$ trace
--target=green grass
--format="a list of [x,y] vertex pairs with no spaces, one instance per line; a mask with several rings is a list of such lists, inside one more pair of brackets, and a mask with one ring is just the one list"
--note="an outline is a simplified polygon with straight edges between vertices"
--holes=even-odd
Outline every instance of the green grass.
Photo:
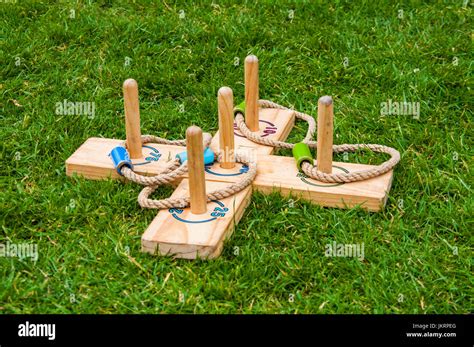
[[[472,173],[472,5],[462,1],[416,2],[337,1],[332,6],[322,2],[248,2],[242,5],[227,2],[167,2],[88,1],[42,4],[35,2],[0,3],[1,111],[1,242],[38,244],[39,260],[0,257],[0,313],[467,313],[473,310],[472,241],[473,222]],[[213,261],[191,261],[154,257],[140,252],[140,236],[157,212],[140,208],[136,201],[140,186],[110,181],[95,182],[65,176],[65,160],[89,137],[125,138],[121,84],[126,78],[135,77],[140,87],[142,131],[172,139],[183,138],[186,127],[195,123],[210,133],[217,131],[217,89],[225,84],[233,88],[236,101],[243,99],[243,58],[251,53],[260,57],[260,97],[315,115],[317,97],[327,94],[335,97],[335,143],[379,143],[397,148],[402,155],[385,210],[380,213],[322,208],[298,199],[293,208],[286,197],[256,194],[220,258]],[[64,100],[96,102],[96,117],[55,115],[55,104]],[[365,259],[324,257],[325,244],[332,243],[365,243]],[[420,119],[401,115],[380,116],[380,104],[389,100],[420,102]],[[298,121],[289,140],[295,142],[303,137],[307,126]],[[349,161],[380,162],[383,158],[350,154]],[[170,195],[170,187],[158,191],[157,198]],[[130,66],[124,66],[126,57],[132,58]]]

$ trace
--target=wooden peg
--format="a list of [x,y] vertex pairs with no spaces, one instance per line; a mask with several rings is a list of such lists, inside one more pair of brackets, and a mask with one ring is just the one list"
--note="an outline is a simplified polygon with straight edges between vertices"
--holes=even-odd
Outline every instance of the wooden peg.
[[126,138],[127,148],[130,155],[131,159],[137,159],[142,158],[142,147],[140,125],[139,100],[138,95],[138,83],[133,79],[128,79],[123,83],[124,105],[126,124]]
[[332,151],[333,141],[333,102],[331,96],[323,96],[318,101],[317,138],[317,169],[322,172],[327,173],[332,173],[332,157],[333,149]]
[[220,164],[221,168],[228,169],[235,167],[234,144],[234,135],[233,98],[233,93],[231,88],[227,87],[221,87],[218,92],[218,103],[219,125],[219,146],[222,156],[222,160]]
[[245,121],[248,128],[253,132],[259,131],[259,111],[258,107],[259,91],[258,61],[258,58],[254,55],[246,56],[244,68],[245,72]]
[[204,167],[203,142],[202,130],[196,126],[190,126],[186,132],[187,152],[187,156],[189,176],[189,184],[190,202],[191,212],[194,214],[202,214],[207,212],[207,201],[205,184]]

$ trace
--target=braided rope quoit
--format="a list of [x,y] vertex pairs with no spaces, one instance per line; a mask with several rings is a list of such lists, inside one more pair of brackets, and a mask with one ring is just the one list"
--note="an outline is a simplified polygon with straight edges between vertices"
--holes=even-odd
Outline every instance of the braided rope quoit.
[[[237,152],[235,155],[235,161],[247,165],[249,169],[248,171],[241,180],[226,187],[218,190],[213,191],[207,194],[207,201],[220,200],[236,194],[251,184],[257,173],[257,163],[242,153]],[[158,200],[150,199],[149,196],[157,189],[158,185],[148,185],[140,193],[138,197],[138,201],[141,207],[146,208],[162,209],[177,208],[184,208],[190,206],[190,197],[169,198]],[[221,162],[221,155],[219,155],[218,162]],[[181,166],[187,166],[187,161]]]
[[175,159],[169,162],[171,163],[163,171],[158,174],[154,176],[146,176],[135,173],[133,170],[127,167],[123,167],[121,171],[123,176],[129,180],[144,186],[170,184],[175,181],[181,176],[187,172],[187,167],[186,163],[180,164],[179,159]]
[[[184,162],[182,166],[177,158],[169,162],[169,165],[161,172],[154,176],[146,176],[136,173],[128,167],[125,167],[121,170],[124,177],[131,181],[145,186],[152,185],[158,185],[169,184],[177,180],[181,176],[187,172],[187,167]],[[186,146],[186,140],[169,140],[152,135],[141,135],[142,144],[153,143],[181,146]],[[203,133],[203,143],[204,147],[208,147],[211,143],[212,137],[209,133]],[[126,149],[126,140],[122,144]]]
[[[174,198],[170,198],[159,200],[150,199],[149,196],[161,185],[172,183],[188,172],[187,160],[181,164],[177,158],[170,162],[159,174],[152,176],[146,176],[136,173],[128,167],[122,167],[121,172],[124,177],[131,181],[145,186],[140,193],[138,197],[138,201],[141,207],[158,209],[181,208],[189,207],[190,201],[190,197]],[[210,192],[207,196],[207,201],[218,200],[234,195],[251,184],[257,173],[257,163],[241,152],[235,152],[235,161],[247,165],[249,169],[238,182],[218,190]],[[143,135],[141,138],[142,144],[153,143],[181,146],[186,146],[186,140],[169,140],[151,135]],[[212,137],[209,133],[203,133],[203,143],[204,147],[208,147],[211,143]],[[215,158],[219,162],[223,159],[221,154]],[[126,149],[126,140],[122,144]]]
[[304,173],[309,177],[322,182],[331,183],[347,183],[365,180],[379,176],[393,169],[400,160],[400,154],[396,149],[386,146],[375,144],[345,144],[341,145],[337,145],[333,146],[333,152],[337,153],[342,152],[355,152],[361,149],[368,149],[374,152],[390,154],[391,158],[380,165],[371,168],[367,170],[356,171],[347,173],[335,173],[327,174],[317,170],[317,167],[312,165],[308,162],[304,162],[301,167]]
[[[361,149],[368,149],[374,152],[390,154],[391,158],[380,165],[371,168],[367,170],[345,173],[335,173],[327,174],[317,170],[317,167],[312,165],[308,162],[304,162],[301,167],[304,173],[309,177],[322,182],[331,183],[347,183],[365,180],[379,176],[389,171],[395,167],[400,160],[400,154],[396,149],[386,146],[375,144],[343,144],[333,146],[333,153],[348,152],[355,152]],[[251,132],[247,127],[242,113],[238,113],[235,118],[236,124],[240,131],[245,137],[253,142],[260,144],[279,148],[292,149],[294,144],[262,137],[257,133]],[[317,148],[317,141],[311,141],[316,131],[316,123],[313,117],[304,113],[292,110],[299,119],[305,120],[308,124],[308,130],[306,135],[302,142],[313,148]],[[291,110],[290,109],[267,100],[259,100],[259,106],[263,108],[271,108],[287,110]]]
[[[244,114],[238,113],[235,118],[236,124],[240,131],[245,137],[254,142],[260,144],[273,147],[281,148],[292,149],[294,145],[290,143],[270,139],[266,137],[262,137],[257,133],[251,132],[246,125],[243,115]],[[308,129],[305,137],[302,142],[307,143],[311,143],[315,133],[316,129],[316,123],[313,117],[307,114],[290,109],[270,101],[266,100],[258,100],[259,107],[264,108],[269,108],[285,110],[289,110],[294,112],[296,118],[302,119],[308,123]]]

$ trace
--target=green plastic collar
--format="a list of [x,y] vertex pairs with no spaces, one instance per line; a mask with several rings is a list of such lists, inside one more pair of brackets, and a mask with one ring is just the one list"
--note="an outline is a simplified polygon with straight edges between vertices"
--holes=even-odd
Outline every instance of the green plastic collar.
[[245,101],[242,102],[238,105],[234,107],[234,116],[238,114],[238,113],[242,113],[240,114],[245,115]]
[[295,159],[297,167],[299,171],[302,171],[301,167],[302,163],[306,161],[313,165],[313,158],[310,149],[308,145],[304,143],[296,143],[292,149],[293,155]]

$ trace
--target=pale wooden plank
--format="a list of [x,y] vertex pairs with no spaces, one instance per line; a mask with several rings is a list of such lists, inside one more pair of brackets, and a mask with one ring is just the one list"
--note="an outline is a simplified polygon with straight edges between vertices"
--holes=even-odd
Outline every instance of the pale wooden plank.
[[[114,168],[111,158],[108,155],[113,148],[123,144],[122,140],[99,138],[90,138],[73,153],[66,161],[66,173],[70,176],[76,174],[85,178],[98,180],[110,178],[117,179],[121,178]],[[143,148],[144,158],[157,158],[151,154],[160,155],[159,160],[132,160],[135,164],[147,162],[143,165],[136,165],[134,168],[135,172],[145,175],[155,175],[161,172],[170,159],[174,159],[177,153],[185,151],[186,147],[150,143],[145,145],[156,149],[158,153],[146,147]],[[206,180],[220,181],[225,182],[236,182],[244,172],[242,164],[236,163],[235,167],[231,169],[223,169],[217,163],[210,167],[206,167],[205,176]]]
[[[100,138],[89,138],[86,142],[79,147],[66,161],[66,174],[70,176],[74,174],[90,179],[120,178],[114,167],[111,159],[108,155],[113,148],[123,144],[123,140]],[[150,143],[142,146],[143,155],[143,159],[131,160],[135,164],[134,171],[140,174],[147,175],[154,175],[162,171],[167,165],[169,161],[175,158],[176,154],[187,150],[185,147],[179,146],[163,145]]]
[[[393,175],[392,171],[378,177],[365,181],[342,184],[330,184],[319,182],[309,178],[305,178],[303,174],[298,171],[293,157],[267,156],[258,156],[256,179],[253,184],[254,189],[267,194],[277,190],[284,196],[295,195],[323,206],[345,208],[350,208],[358,205],[371,211],[380,211],[384,206],[390,190]],[[218,163],[211,166],[206,167],[206,180],[233,183],[237,182],[245,172],[239,162],[234,169],[222,169]],[[334,162],[333,172],[343,172],[342,168],[350,172],[365,170],[373,166],[360,164]]]
[[[208,213],[204,215],[192,214],[189,208],[183,209],[181,213],[170,210],[161,210],[146,230],[142,237],[142,251],[154,254],[174,256],[173,257],[190,259],[201,258],[211,259],[219,256],[222,250],[224,241],[232,234],[235,225],[242,216],[251,196],[251,186],[231,197],[222,200],[218,203],[214,202],[208,203]],[[171,197],[185,196],[189,194],[189,181],[185,178],[173,193]],[[225,187],[227,183],[206,181],[206,188],[208,192]],[[220,209],[228,208],[224,216],[213,217],[211,214],[215,208]],[[199,221],[207,222],[195,223]]]
[[[344,208],[348,208],[359,206],[370,211],[380,211],[385,205],[391,185],[393,176],[393,170],[385,174],[368,180],[357,182],[341,184],[331,184],[320,182],[306,177],[297,170],[293,157],[269,156],[260,156],[258,159],[258,173],[256,178],[253,183],[254,189],[267,194],[275,190],[280,192],[283,196],[287,196],[291,195],[305,199],[322,206]],[[333,162],[333,173],[339,172],[343,172],[344,169],[350,172],[364,170],[373,166],[368,165],[349,163]]]
[[[120,178],[113,165],[112,161],[108,155],[113,148],[122,144],[122,140],[99,138],[90,138],[82,145],[66,160],[66,172],[70,177],[74,174],[90,179],[103,179],[112,178],[116,179]],[[136,165],[133,169],[138,173],[148,175],[155,175],[163,170],[166,166],[170,158],[175,158],[176,154],[185,151],[186,147],[150,143],[146,145],[156,149],[161,156],[158,161],[151,161],[144,165]],[[241,174],[242,164],[236,163],[235,167],[231,169],[222,169],[218,163],[210,167],[206,167],[206,180],[220,181],[225,182],[236,182]],[[143,148],[144,158],[155,158],[151,153],[158,153],[146,147]],[[131,160],[136,163],[148,162],[144,159],[142,160]]]
[[[336,187],[315,187],[302,181],[292,157],[268,156],[258,156],[258,173],[253,185],[259,191],[269,193],[275,189],[280,190],[283,195],[287,196],[292,193],[324,206],[337,207],[351,207],[361,204],[370,211],[378,211],[383,208],[389,192],[393,173],[391,172],[370,180],[346,184]],[[68,175],[77,174],[92,179],[119,178],[108,155],[114,147],[123,144],[121,140],[97,138],[89,138],[66,162],[66,171]],[[160,150],[161,158],[148,164],[135,166],[135,170],[139,173],[147,175],[159,174],[166,165],[169,158],[174,158],[177,153],[184,151],[186,147],[152,144],[148,144],[152,147]],[[238,163],[231,169],[222,169],[218,163],[206,168],[206,180],[221,182],[235,182],[242,177],[242,164]],[[366,165],[346,163],[333,163],[354,172],[371,166]],[[146,148],[145,157],[150,155],[152,151]],[[306,181],[317,183],[309,179]]]

